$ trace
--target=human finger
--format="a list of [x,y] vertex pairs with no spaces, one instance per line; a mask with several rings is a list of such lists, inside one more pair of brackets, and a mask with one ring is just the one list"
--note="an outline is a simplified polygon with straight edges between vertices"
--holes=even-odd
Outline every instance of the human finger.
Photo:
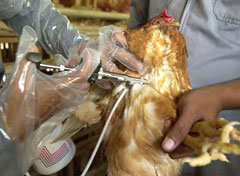
[[185,138],[189,132],[192,126],[195,121],[191,114],[190,113],[186,113],[182,115],[180,115],[180,116],[176,122],[173,126],[169,131],[166,136],[162,144],[163,149],[167,152],[172,152]]
[[113,32],[112,39],[113,43],[117,44],[116,45],[125,49],[128,49],[128,46],[126,38],[124,35],[124,34],[123,30],[117,30]]
[[[128,51],[127,50],[128,48],[127,41],[124,35],[123,30],[124,29],[114,26],[105,26],[99,30],[99,48],[100,52],[104,55],[101,58],[103,62],[103,60],[106,62],[107,66],[107,71],[113,70],[120,71],[114,63],[114,60],[116,60],[123,65],[128,68],[134,71],[136,71],[142,74],[145,72],[143,63],[142,63],[132,54]],[[104,65],[105,63],[103,63],[103,67]]]
[[106,89],[113,89],[114,87],[114,85],[112,81],[108,79],[100,79],[102,80],[97,80],[96,82],[99,87]]
[[134,71],[141,73],[139,74],[144,73],[144,68],[145,68],[143,63],[138,60],[136,56],[126,50],[122,48],[116,48],[111,55],[111,57],[115,58],[118,61],[126,67]]
[[101,55],[102,67],[103,65],[104,70],[111,72],[120,73],[124,73],[115,65],[117,64],[113,63],[109,57],[109,56],[106,55],[108,54],[103,52]]
[[169,153],[170,157],[174,159],[177,159],[186,157],[192,155],[194,153],[193,149],[183,144],[182,144],[178,146],[173,152]]
[[79,65],[80,61],[76,59],[71,59],[67,65],[67,67],[74,68]]
[[94,58],[94,57],[91,52],[91,50],[85,49],[82,54],[83,61],[82,59],[81,64],[79,64],[79,61],[73,59],[73,63],[69,63],[73,66],[75,64],[77,64],[77,68],[76,66],[75,69],[76,71],[63,75],[58,75],[54,78],[57,78],[58,82],[58,84],[63,85],[65,86],[63,87],[69,87],[73,88],[77,86],[78,87],[80,82],[82,84],[88,81],[89,76],[90,76],[96,67],[98,63]]

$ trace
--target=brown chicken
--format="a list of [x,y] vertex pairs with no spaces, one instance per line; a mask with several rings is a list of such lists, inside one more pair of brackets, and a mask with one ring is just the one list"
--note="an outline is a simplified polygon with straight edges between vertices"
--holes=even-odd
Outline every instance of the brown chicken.
[[129,12],[129,8],[130,0],[98,0],[97,5],[100,8],[105,11],[110,11],[115,10],[119,12],[123,12],[127,13]]
[[[179,23],[175,21],[172,16],[168,16],[165,9],[159,16],[152,19],[146,24],[138,29],[126,30],[125,35],[128,42],[129,50],[145,63],[148,68],[146,73],[142,76],[129,70],[125,73],[132,76],[143,77],[148,80],[149,84],[145,85],[136,84],[131,87],[123,100],[122,100],[115,113],[105,136],[104,145],[108,163],[108,175],[113,176],[172,176],[179,175],[183,162],[189,162],[191,166],[203,165],[207,164],[216,159],[227,161],[224,153],[232,153],[239,154],[239,146],[234,146],[234,149],[230,149],[230,147],[224,144],[218,144],[216,148],[216,141],[211,143],[208,137],[219,137],[221,142],[229,143],[230,133],[235,134],[235,139],[239,141],[239,133],[231,126],[236,125],[221,119],[217,119],[210,122],[203,122],[194,127],[193,131],[199,133],[202,140],[188,136],[184,142],[193,148],[200,156],[196,158],[187,158],[183,160],[173,160],[161,147],[161,143],[166,132],[164,128],[164,122],[167,120],[175,120],[176,116],[177,103],[179,99],[183,94],[191,89],[186,64],[187,52],[184,38],[178,29]],[[114,90],[107,107],[104,116],[107,118],[119,95],[125,86],[121,85]],[[220,136],[213,136],[210,129],[218,131],[222,130],[225,136],[225,140]],[[201,131],[207,131],[204,135]],[[207,130],[201,130],[206,127]]]
[[[167,131],[164,126],[166,120],[176,120],[177,114],[177,103],[180,97],[185,93],[191,90],[186,64],[187,52],[184,38],[178,29],[179,23],[175,21],[172,16],[168,16],[165,9],[160,15],[152,19],[146,24],[138,29],[126,30],[125,35],[128,42],[129,50],[134,54],[147,66],[147,70],[144,75],[140,75],[135,72],[128,70],[125,73],[130,76],[145,78],[149,83],[144,85],[136,84],[128,88],[128,92],[118,106],[115,112],[105,135],[104,146],[108,163],[108,176],[176,176],[180,174],[183,163],[186,162],[193,166],[203,166],[208,164],[213,160],[219,160],[228,162],[225,153],[240,154],[240,149],[239,145],[229,143],[231,138],[240,143],[240,132],[236,130],[233,126],[240,124],[239,122],[229,122],[222,118],[216,118],[212,120],[199,122],[194,125],[190,132],[200,136],[194,137],[189,135],[184,139],[184,144],[192,148],[198,156],[194,158],[187,158],[176,160],[171,159],[169,155],[162,150],[161,143]],[[71,117],[64,124],[65,128],[57,140],[63,139],[71,136],[84,127],[90,124],[97,123],[101,118],[102,113],[104,121],[108,117],[121,93],[129,86],[125,84],[121,84],[111,92],[101,89],[96,86],[92,86],[85,98],[86,102],[82,104],[79,110],[73,113]],[[91,113],[87,112],[91,108]]]
[[[149,85],[135,85],[130,89],[128,94],[124,101],[122,101],[116,112],[105,138],[105,148],[109,167],[108,174],[115,176],[141,176],[148,176],[167,175],[176,175],[180,172],[181,164],[178,160],[172,160],[161,148],[161,142],[163,138],[164,121],[169,119],[172,120],[176,118],[176,104],[178,99],[182,94],[191,89],[185,61],[187,57],[185,42],[184,38],[177,28],[180,25],[174,21],[172,17],[167,15],[165,10],[161,15],[151,20],[145,25],[138,29],[129,30],[125,31],[130,51],[137,56],[140,60],[144,62],[148,69],[144,76],[148,81]],[[127,74],[133,76],[140,76],[128,70]],[[114,91],[121,92],[121,86]],[[111,99],[115,100],[117,95]],[[111,106],[107,108],[111,109]]]

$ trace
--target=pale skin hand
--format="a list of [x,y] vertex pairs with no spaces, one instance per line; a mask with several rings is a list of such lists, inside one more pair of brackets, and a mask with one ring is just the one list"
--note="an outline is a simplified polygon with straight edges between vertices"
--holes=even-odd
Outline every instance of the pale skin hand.
[[167,152],[170,152],[170,155],[174,158],[184,157],[186,153],[187,154],[191,153],[191,150],[187,149],[186,146],[184,148],[181,144],[195,122],[203,120],[207,120],[218,117],[217,116],[221,110],[234,109],[240,108],[240,80],[237,80],[225,83],[197,89],[191,91],[187,93],[179,100],[178,105],[178,118],[176,122],[172,126],[169,130],[162,144],[163,149]]
[[[145,67],[143,63],[138,60],[136,56],[131,53],[128,49],[128,46],[127,41],[122,30],[116,29],[112,31],[112,35],[106,39],[108,41],[93,43],[89,45],[88,41],[83,42],[79,43],[76,47],[79,52],[79,54],[82,52],[85,47],[94,49],[99,51],[100,55],[101,63],[104,70],[107,71],[119,73],[125,73],[120,69],[125,69],[127,68],[133,71],[135,71],[141,74],[145,73]],[[97,84],[106,89],[111,89],[115,87],[118,83],[108,79],[103,79],[99,81],[97,81]],[[69,66],[72,67],[76,66],[78,63],[78,61],[73,59],[72,61],[71,59]],[[103,41],[103,39],[100,40]]]
[[[22,139],[26,135],[26,131],[34,126],[35,128],[45,121],[60,110],[70,104],[76,97],[75,93],[82,95],[88,90],[89,86],[88,81],[87,83],[88,76],[91,72],[93,63],[90,55],[86,52],[84,56],[85,61],[81,67],[75,72],[70,73],[66,75],[62,75],[53,77],[44,77],[43,74],[36,70],[34,63],[29,61],[24,58],[20,61],[13,78],[11,79],[11,83],[8,87],[8,93],[3,108],[3,113],[6,118],[6,121],[3,121],[5,127],[8,134],[13,141],[15,140]],[[35,111],[31,111],[27,105],[33,106]]]
[[[12,93],[10,93],[6,100],[6,106],[4,108],[4,113],[7,119],[4,125],[8,133],[12,140],[21,139],[26,135],[26,130],[34,126],[35,128],[43,122],[55,114],[61,109],[68,105],[68,101],[70,102],[76,98],[76,92],[80,95],[85,93],[90,86],[87,81],[93,67],[93,56],[89,50],[84,50],[87,44],[83,42],[78,45],[78,54],[83,53],[83,57],[85,60],[81,69],[75,72],[65,75],[57,76],[47,79],[37,79],[38,72],[34,71],[35,65],[24,58],[19,64],[17,71],[12,81],[12,84],[8,87],[9,91],[14,93],[14,98]],[[112,56],[118,59],[131,69],[141,72],[143,68],[143,63],[139,62],[136,57],[127,51],[127,50],[120,48]],[[114,42],[121,43],[124,49],[126,46],[125,37],[116,32],[113,38]],[[117,66],[109,60],[104,66],[104,58],[101,58],[105,70],[118,71]],[[32,79],[35,79],[35,85],[36,89],[32,92],[31,100],[26,100],[25,95],[29,93],[28,89],[32,84]],[[30,102],[34,105],[36,112],[29,112],[31,114],[25,115],[29,110],[27,106],[19,107],[24,102]],[[19,83],[23,75],[25,75],[24,84],[24,91],[20,91]],[[76,60],[72,60],[68,65],[72,67],[79,65]],[[96,49],[95,43],[87,46],[92,49]],[[108,54],[103,52],[102,57]],[[36,74],[34,78],[31,76]],[[32,51],[37,52],[37,49]],[[65,104],[61,103],[65,101]]]
[[[93,43],[95,42],[89,44],[88,41],[84,41],[76,45],[79,55],[83,51],[85,47],[97,50],[99,49],[100,53],[100,57],[103,69],[107,71],[119,73],[123,73],[114,62],[114,61],[118,61],[120,64],[118,65],[123,65],[127,68],[133,71],[140,72],[138,73],[143,73],[145,69],[144,64],[137,59],[135,55],[134,55],[128,50],[128,46],[127,41],[124,35],[124,32],[120,30],[117,30],[112,32],[112,34],[111,39],[108,39],[112,42],[101,43],[101,48],[97,42]],[[69,66],[73,67],[77,65],[79,63],[75,60],[71,61]]]
[[138,71],[136,72],[143,73],[144,71],[144,64],[137,59],[135,55],[134,55],[128,50],[128,46],[127,41],[122,30],[116,29],[112,31],[112,35],[110,39],[108,40],[112,42],[108,42],[102,43],[102,46],[100,47],[101,53],[101,59],[103,67],[106,71],[121,73],[123,73],[117,66],[114,62],[114,60],[118,61],[121,64],[133,71]]

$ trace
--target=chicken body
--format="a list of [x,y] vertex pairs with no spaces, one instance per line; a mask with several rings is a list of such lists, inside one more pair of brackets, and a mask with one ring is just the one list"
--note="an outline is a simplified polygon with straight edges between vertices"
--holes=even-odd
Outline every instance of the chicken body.
[[[229,162],[225,154],[235,154],[240,155],[240,146],[235,144],[231,143],[232,140],[240,143],[240,131],[233,127],[240,124],[240,122],[229,122],[222,118],[215,118],[205,121],[196,122],[183,142],[187,146],[191,147],[198,156],[179,160],[172,160],[167,153],[165,153],[161,147],[162,140],[167,131],[164,126],[170,120],[175,121],[177,114],[177,102],[182,95],[191,89],[187,71],[186,62],[187,55],[185,41],[183,36],[177,29],[178,23],[173,20],[172,16],[168,16],[165,9],[159,16],[150,20],[147,24],[140,28],[125,31],[126,38],[128,42],[129,50],[139,58],[148,68],[144,75],[140,75],[127,69],[125,73],[130,76],[143,77],[147,80],[149,84],[143,85],[137,84],[133,85],[120,103],[115,112],[106,133],[104,141],[104,145],[108,162],[108,176],[176,176],[180,174],[181,167],[184,162],[189,163],[191,167],[207,165],[214,160]],[[87,124],[92,124],[100,121],[100,114],[106,120],[122,91],[126,87],[123,83],[112,92],[104,91],[96,87],[91,87],[91,89],[85,97],[86,103],[81,105],[80,109],[71,116],[74,117],[67,122],[65,126],[69,126],[69,131],[64,131],[62,137],[66,137],[65,133],[75,134],[74,129],[78,130]],[[87,113],[85,109],[90,109],[97,112]],[[76,117],[81,121],[76,123]],[[192,131],[195,136],[190,136]],[[72,123],[75,125],[73,129]]]
[[105,11],[110,11],[115,10],[119,12],[129,12],[129,8],[130,0],[98,0],[97,5],[98,3],[98,7]]
[[[148,24],[138,29],[129,30],[125,31],[130,51],[143,61],[148,68],[147,72],[142,76],[150,82],[148,85],[142,85],[136,84],[130,88],[129,92],[116,111],[106,134],[104,146],[105,146],[108,163],[108,175],[113,176],[174,176],[179,174],[181,169],[181,162],[177,160],[172,160],[167,153],[165,153],[161,147],[161,143],[165,134],[164,127],[164,123],[166,119],[173,120],[176,118],[176,106],[177,101],[182,94],[191,89],[186,66],[186,58],[187,56],[185,42],[184,38],[176,27],[176,22],[172,20],[165,23],[154,23],[152,19]],[[107,117],[112,107],[124,86],[118,86],[114,91],[105,115]],[[131,71],[126,71],[127,75],[142,77]]]

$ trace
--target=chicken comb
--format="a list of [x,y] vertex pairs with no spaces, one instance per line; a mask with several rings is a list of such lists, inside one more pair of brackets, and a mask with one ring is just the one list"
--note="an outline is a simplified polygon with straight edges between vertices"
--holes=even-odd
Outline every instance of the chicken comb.
[[164,17],[163,18],[168,20],[171,21],[169,20],[174,20],[173,16],[172,15],[168,15],[167,12],[166,8],[164,8],[164,10],[160,13],[160,17]]
[[168,16],[167,11],[164,7],[164,9],[160,14],[158,17],[155,17],[153,22],[152,25],[159,25],[157,24],[163,25],[167,24],[171,21],[174,21],[174,19],[172,15],[169,15]]

